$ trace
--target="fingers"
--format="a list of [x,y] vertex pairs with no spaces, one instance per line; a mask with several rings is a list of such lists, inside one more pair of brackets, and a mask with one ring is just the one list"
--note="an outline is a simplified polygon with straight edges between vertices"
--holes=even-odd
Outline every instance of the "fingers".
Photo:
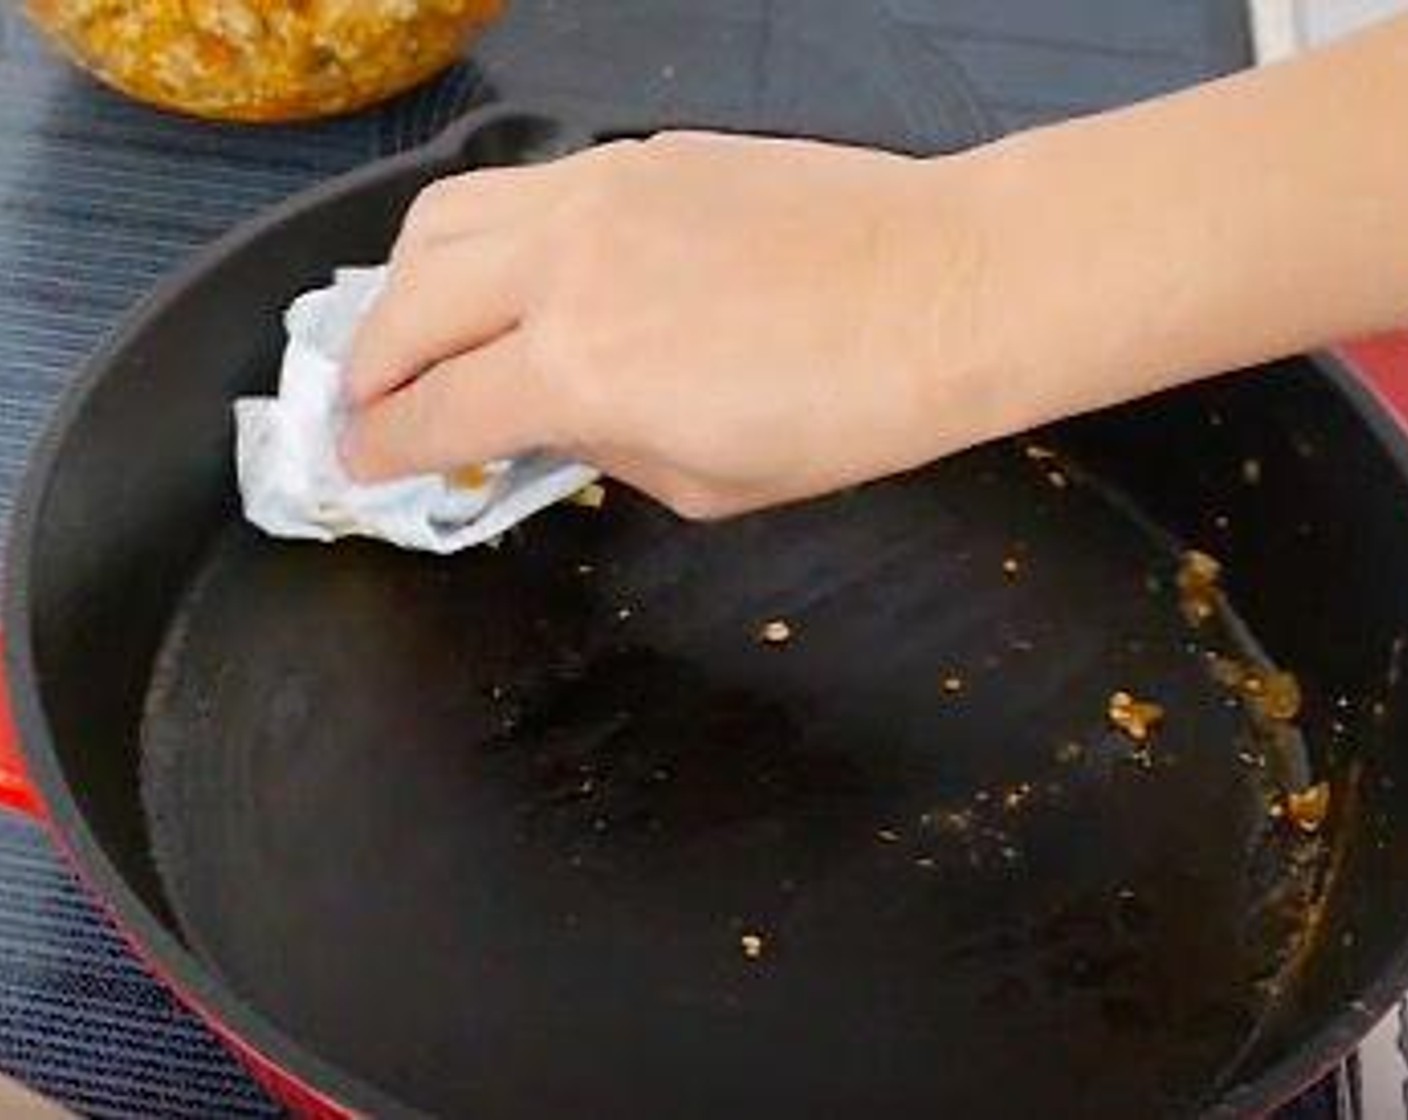
[[552,164],[485,169],[437,181],[426,188],[419,194],[406,214],[400,235],[392,252],[392,260],[399,260],[439,243],[520,224],[529,217],[548,208],[561,196],[563,189],[560,177],[554,174]]
[[543,215],[569,195],[582,171],[596,164],[619,159],[640,144],[634,141],[618,141],[593,146],[545,163],[476,170],[432,183],[417,196],[404,220],[401,234],[393,250],[392,259],[397,261],[434,245],[471,235],[521,225]]
[[411,384],[355,413],[344,436],[341,454],[353,478],[366,484],[415,474],[440,473],[521,453],[549,443],[552,400],[527,360],[522,333],[513,332],[488,345],[439,364]]
[[501,231],[429,249],[392,266],[385,289],[359,328],[348,367],[347,390],[354,405],[366,405],[406,384],[439,361],[482,345],[511,330],[520,319],[525,265],[521,239],[513,232]]
[[601,145],[546,165],[481,170],[433,184],[421,193],[408,213],[393,256],[387,288],[358,332],[349,365],[347,388],[354,404],[364,405],[406,384],[436,363],[494,339],[517,325],[534,265],[534,248],[541,240],[544,214],[569,194],[580,170],[622,156],[631,143]]

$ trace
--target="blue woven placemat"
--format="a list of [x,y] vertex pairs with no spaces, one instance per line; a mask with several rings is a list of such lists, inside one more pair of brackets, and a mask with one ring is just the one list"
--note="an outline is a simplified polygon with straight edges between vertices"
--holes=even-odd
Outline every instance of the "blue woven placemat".
[[[1246,55],[1238,0],[1084,0],[1075,6],[1037,0],[632,0],[612,4],[517,0],[510,20],[469,65],[430,88],[375,113],[316,127],[259,131],[203,125],[151,112],[105,92],[51,57],[10,10],[0,5],[0,517],[7,519],[29,447],[66,382],[117,318],[167,269],[209,238],[311,182],[421,140],[474,101],[492,96],[594,100],[688,116],[693,105],[772,105],[807,92],[777,86],[790,36],[816,54],[831,36],[884,34],[894,62],[922,85],[927,72],[957,71],[1013,127],[1100,109],[1237,67]],[[0,812],[0,1067],[87,1115],[117,1118],[278,1116],[278,1111],[208,1034],[147,977],[78,887],[37,827]],[[659,51],[624,56],[612,46],[622,27],[647,28]],[[923,130],[919,106],[890,105],[901,124]],[[837,83],[865,79],[833,65]]]

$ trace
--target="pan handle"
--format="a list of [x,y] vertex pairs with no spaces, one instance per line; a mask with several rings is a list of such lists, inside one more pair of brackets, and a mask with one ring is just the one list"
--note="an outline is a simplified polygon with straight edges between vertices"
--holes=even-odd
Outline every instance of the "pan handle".
[[[26,773],[7,682],[3,673],[0,673],[0,805],[39,818],[43,813],[38,797]],[[3,654],[4,638],[0,634],[0,654]]]
[[1342,345],[1335,353],[1359,377],[1367,384],[1401,426],[1408,427],[1408,330]]

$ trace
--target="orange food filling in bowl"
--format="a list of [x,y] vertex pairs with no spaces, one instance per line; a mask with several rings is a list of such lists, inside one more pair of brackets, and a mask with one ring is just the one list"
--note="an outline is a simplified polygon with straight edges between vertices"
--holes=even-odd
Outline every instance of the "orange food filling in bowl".
[[287,121],[349,112],[408,89],[457,61],[473,36],[500,14],[504,0],[26,0],[27,12],[71,57],[106,83],[150,104],[205,117],[249,121]]

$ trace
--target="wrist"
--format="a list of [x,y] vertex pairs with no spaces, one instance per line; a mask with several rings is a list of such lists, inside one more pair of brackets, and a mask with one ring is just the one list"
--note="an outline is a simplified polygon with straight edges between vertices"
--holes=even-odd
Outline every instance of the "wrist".
[[1080,238],[1057,210],[1075,187],[1061,182],[1063,163],[1030,133],[963,154],[926,161],[919,173],[926,186],[905,250],[916,256],[919,337],[913,347],[928,393],[923,409],[933,429],[932,455],[940,455],[1044,423],[1097,403],[1104,369],[1119,368],[1130,340],[1111,312],[1107,296],[1069,243]]

